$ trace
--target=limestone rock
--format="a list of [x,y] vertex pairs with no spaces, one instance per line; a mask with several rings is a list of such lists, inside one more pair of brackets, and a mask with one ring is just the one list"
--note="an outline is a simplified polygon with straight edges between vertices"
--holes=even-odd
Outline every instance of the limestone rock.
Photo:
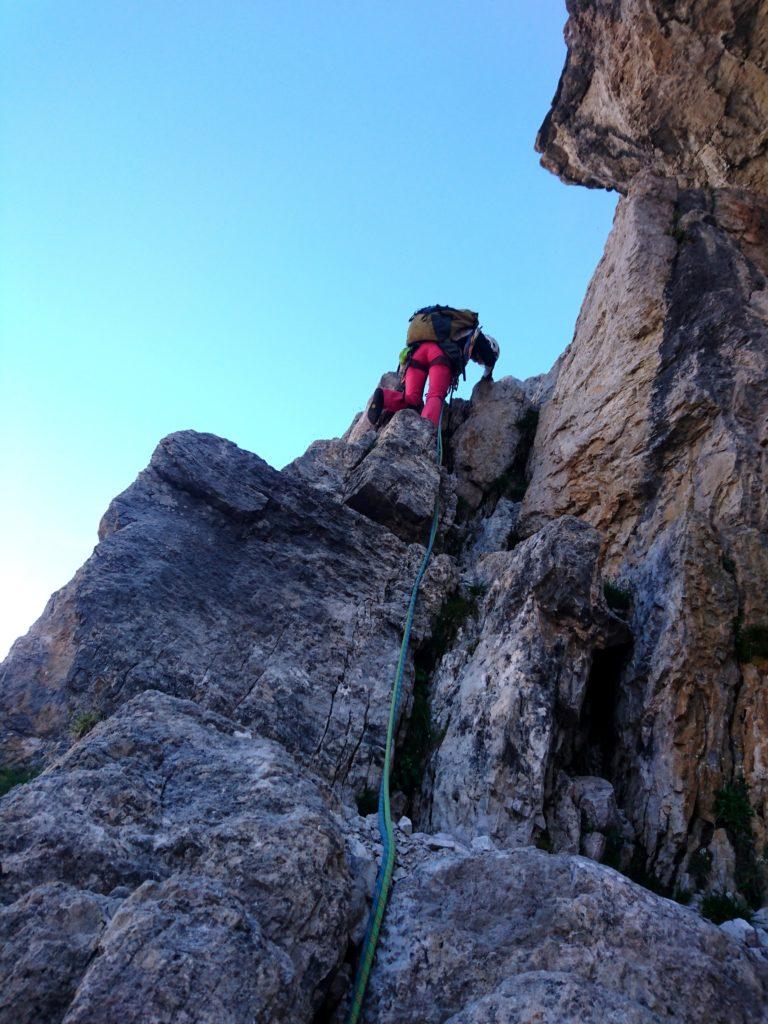
[[470,508],[477,508],[486,493],[514,469],[521,435],[521,422],[532,407],[520,382],[513,377],[507,377],[495,382],[485,378],[474,386],[467,416],[452,434],[451,443],[453,470],[457,477],[458,494]]
[[635,640],[632,656],[614,692],[612,716],[618,737],[604,775],[615,784],[617,799],[641,836],[650,869],[671,883],[682,851],[714,824],[714,793],[743,769],[757,815],[754,821],[757,846],[765,842],[768,783],[763,767],[768,729],[764,668],[759,662],[742,667],[736,662],[734,621],[768,622],[767,557],[768,333],[768,199],[736,190],[679,191],[671,181],[639,175],[618,207],[614,227],[579,316],[574,340],[563,358],[554,392],[543,408],[531,460],[531,479],[517,528],[523,537],[554,516],[576,515],[600,530],[605,578],[623,583],[633,597],[628,621]]
[[82,891],[59,882],[36,887],[15,902],[0,908],[0,973],[3,983],[0,993],[0,1020],[5,1024],[32,1024],[61,1020],[72,1000],[80,980],[97,951],[99,939],[119,902],[97,893]]
[[261,1024],[286,1019],[292,1011],[304,1019],[307,1011],[297,1007],[294,996],[296,980],[289,957],[265,937],[256,920],[226,887],[209,879],[172,877],[162,882],[146,881],[124,903],[101,938],[98,955],[84,975],[64,1020],[68,1024],[89,1024],[95,1020],[111,1024],[142,1024],[149,1019],[160,1024],[208,1020],[234,1024],[246,1017]]
[[768,192],[768,10],[762,0],[673,0],[567,0],[569,19],[564,32],[569,54],[552,106],[535,141],[545,166],[566,181],[627,192],[635,175],[644,169],[675,180],[684,187],[733,185]]
[[599,538],[586,524],[564,516],[509,552],[487,557],[482,564],[485,571],[493,558],[493,580],[482,607],[476,642],[444,659],[433,685],[432,712],[441,742],[432,757],[425,814],[430,829],[445,829],[468,839],[481,833],[508,843],[531,842],[538,817],[543,815],[547,780],[560,747],[559,722],[578,720],[590,670],[593,648],[605,645],[610,618],[596,598],[596,572]]
[[[367,410],[373,396],[373,392],[365,405],[365,409],[356,415],[351,424],[341,439],[353,444],[363,439],[367,439],[375,430],[367,418]],[[381,377],[378,386],[395,390],[402,384],[398,372],[386,372]]]
[[587,830],[605,833],[616,824],[617,812],[613,787],[606,779],[590,777],[577,777],[573,783],[575,801],[581,813],[584,826]]
[[768,619],[768,191],[766,187],[766,5],[748,0],[569,0],[568,62],[553,111],[539,136],[545,163],[565,178],[624,191],[605,253],[591,283],[572,343],[549,373],[527,381],[483,381],[445,417],[445,467],[436,468],[434,427],[409,410],[373,431],[362,413],[342,438],[318,442],[281,473],[222,439],[187,431],[162,440],[144,474],[109,506],[94,554],[0,667],[1,763],[48,765],[41,776],[12,790],[0,803],[0,1024],[341,1022],[382,849],[376,815],[360,816],[379,784],[390,697],[405,610],[438,493],[443,513],[437,551],[422,586],[405,672],[395,754],[415,780],[392,794],[397,846],[395,883],[365,1012],[368,1024],[482,1024],[488,1021],[765,1024],[768,980],[764,918],[717,927],[699,917],[700,891],[686,910],[596,863],[603,858],[657,884],[736,892],[750,852],[725,818],[716,792],[743,775],[750,807],[732,790],[734,809],[753,831],[755,873],[768,832],[768,663],[760,651]]
[[712,838],[707,849],[711,859],[711,866],[707,883],[707,887],[710,891],[721,892],[726,892],[734,887],[735,865],[735,854],[725,829],[719,828],[714,830]]
[[744,946],[692,912],[641,888],[617,873],[588,860],[524,848],[509,852],[445,855],[439,863],[424,862],[396,885],[371,982],[366,1018],[371,1024],[429,1024],[527,1020],[529,1009],[549,1024],[582,1020],[646,1024],[669,1018],[688,1024],[763,1024],[768,993],[768,965],[745,951]]
[[585,856],[591,859],[599,862],[603,859],[606,848],[606,835],[596,831],[583,834],[581,838],[581,853]]
[[[321,997],[324,978],[341,962],[348,930],[355,915],[342,827],[325,792],[272,740],[235,738],[234,723],[188,702],[150,691],[135,697],[33,782],[12,791],[0,804],[0,895],[7,904],[2,916],[22,924],[8,931],[7,961],[24,964],[5,996],[9,1020],[21,1019],[28,1005],[64,1006],[77,990],[66,1016],[67,1022],[134,1020],[193,1020],[308,1020]],[[131,893],[126,900],[107,899],[114,890]],[[197,1009],[183,1009],[192,995]],[[50,936],[63,918],[58,939]]]
[[487,553],[508,550],[516,539],[516,529],[521,507],[521,502],[501,498],[490,516],[484,517],[471,521],[467,530],[461,554],[461,564],[471,568]]
[[283,473],[319,489],[340,500],[348,477],[365,457],[376,442],[376,433],[372,429],[364,434],[359,441],[352,443],[340,438],[314,441],[305,453],[286,466]]
[[731,937],[751,947],[755,947],[759,945],[758,939],[756,931],[749,922],[741,918],[738,918],[724,922],[720,926],[721,930]]
[[[391,687],[412,580],[423,551],[407,547],[387,529],[349,510],[321,490],[274,471],[259,458],[213,436],[183,432],[161,441],[146,472],[112,503],[102,522],[102,541],[71,583],[52,597],[41,619],[15,646],[0,670],[0,746],[4,762],[48,757],[72,744],[71,722],[80,711],[105,717],[141,690],[157,689],[196,701],[278,741],[327,778],[355,792],[378,784]],[[427,628],[450,581],[438,558],[424,581],[415,626],[417,641]],[[403,706],[408,706],[412,673],[408,659]]]
[[[405,540],[426,542],[434,512],[435,498],[442,477],[436,461],[436,430],[433,424],[411,409],[396,413],[378,435],[375,445],[346,479],[343,500],[349,507],[386,526]],[[450,499],[447,492],[443,504],[443,524],[448,525],[446,513],[450,511]]]

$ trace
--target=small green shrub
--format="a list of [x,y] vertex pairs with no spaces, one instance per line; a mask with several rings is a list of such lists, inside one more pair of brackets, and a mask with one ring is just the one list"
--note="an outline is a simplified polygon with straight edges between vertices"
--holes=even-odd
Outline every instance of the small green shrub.
[[740,843],[747,839],[752,840],[751,818],[755,815],[749,800],[747,787],[743,778],[739,777],[734,782],[715,793],[715,813],[718,826],[726,829],[732,842]]
[[768,626],[761,624],[746,626],[737,621],[736,630],[735,647],[736,657],[739,662],[744,663],[760,659],[768,659]]
[[736,569],[736,565],[733,559],[726,555],[723,555],[722,560],[722,564],[723,568],[727,573],[731,575],[735,575]]
[[38,775],[42,769],[38,768],[28,769],[23,769],[12,767],[4,767],[0,769],[0,796],[4,795],[17,785],[21,785],[30,781]]
[[520,433],[522,438],[529,448],[533,441],[535,436],[539,421],[539,410],[530,406],[523,415],[516,421],[516,425]]
[[[468,588],[466,592],[458,590],[445,599],[435,621],[430,639],[420,650],[417,659],[429,672],[448,649],[452,643],[461,626],[470,618],[477,614],[480,597],[486,592],[483,586],[476,585]],[[431,663],[425,666],[425,662]]]
[[357,803],[358,813],[363,817],[376,812],[378,808],[378,794],[376,790],[366,787],[357,799]]
[[712,865],[712,855],[709,850],[702,848],[693,853],[689,859],[688,868],[688,872],[695,881],[697,888],[702,888],[708,880]]
[[686,231],[678,225],[676,224],[666,232],[666,233],[677,241],[678,245],[687,241],[689,237]]
[[702,915],[718,925],[728,920],[740,918],[750,921],[752,916],[751,911],[743,901],[721,892],[714,892],[706,895],[702,901],[701,910]]
[[80,712],[73,717],[70,729],[72,736],[78,740],[88,734],[101,719],[101,715],[94,710]]
[[490,483],[487,493],[494,498],[505,497],[512,501],[521,501],[527,489],[527,483],[518,467],[514,463]]
[[630,609],[632,601],[631,591],[625,586],[618,582],[607,580],[602,587],[606,602],[611,610],[625,612]]
[[676,888],[672,895],[672,899],[682,905],[688,905],[690,902],[693,894],[689,889]]
[[689,240],[689,234],[680,225],[680,211],[676,208],[673,213],[672,225],[666,232],[667,235],[675,239],[679,245]]
[[740,776],[734,782],[715,793],[715,810],[717,826],[725,829],[735,853],[735,881],[739,891],[743,894],[750,906],[756,908],[761,905],[764,888],[763,872],[756,855],[751,820],[755,813],[750,803],[748,790],[744,779]]
[[391,791],[402,791],[410,803],[421,785],[426,761],[434,735],[432,725],[428,693],[428,680],[417,669],[412,710],[403,742],[396,751],[390,783]]

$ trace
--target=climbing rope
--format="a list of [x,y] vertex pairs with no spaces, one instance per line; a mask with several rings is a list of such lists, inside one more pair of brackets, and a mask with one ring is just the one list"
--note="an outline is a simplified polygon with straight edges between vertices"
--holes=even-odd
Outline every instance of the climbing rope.
[[[393,759],[394,737],[405,665],[419,589],[431,556],[438,529],[440,508],[440,485],[439,480],[428,543],[414,582],[406,615],[400,650],[391,696],[383,769],[379,792],[378,814],[379,830],[383,844],[382,857],[375,885],[372,904],[355,982],[353,998],[347,1024],[355,1024],[359,1021],[367,985],[376,952],[379,934],[389,896],[396,855],[396,848],[391,815],[389,783]],[[445,401],[441,409],[437,429],[436,462],[439,470],[443,457],[442,424]],[[450,388],[449,405],[452,400],[454,387]]]

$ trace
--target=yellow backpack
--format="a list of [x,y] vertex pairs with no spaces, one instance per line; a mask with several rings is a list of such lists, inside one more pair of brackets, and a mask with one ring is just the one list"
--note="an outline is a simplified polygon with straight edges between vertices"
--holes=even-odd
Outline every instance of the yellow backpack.
[[448,306],[433,305],[417,310],[410,319],[407,336],[407,345],[412,346],[427,342],[433,342],[439,344],[457,340],[478,327],[479,323],[478,314],[470,310],[453,308]]

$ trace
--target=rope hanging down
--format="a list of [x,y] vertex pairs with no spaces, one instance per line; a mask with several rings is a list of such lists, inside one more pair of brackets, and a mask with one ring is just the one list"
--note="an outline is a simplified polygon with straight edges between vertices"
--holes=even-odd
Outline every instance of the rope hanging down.
[[[407,611],[398,661],[391,696],[383,769],[379,793],[378,813],[379,829],[383,845],[382,856],[374,890],[373,899],[356,978],[352,1002],[347,1024],[355,1024],[359,1021],[368,980],[374,959],[380,930],[387,904],[395,861],[396,849],[391,815],[389,783],[393,759],[394,737],[403,676],[419,589],[431,556],[438,529],[440,485],[439,480],[428,543],[414,582]],[[442,424],[444,401],[437,427],[436,461],[438,468],[443,464]]]

